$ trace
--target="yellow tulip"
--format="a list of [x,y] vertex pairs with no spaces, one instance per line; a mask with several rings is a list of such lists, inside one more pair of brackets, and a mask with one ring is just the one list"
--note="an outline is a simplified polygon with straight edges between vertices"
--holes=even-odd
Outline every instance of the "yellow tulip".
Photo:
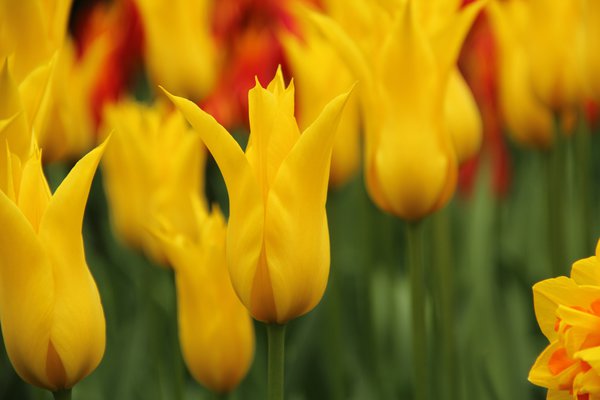
[[[81,231],[84,209],[94,173],[104,149],[104,143],[81,159],[52,196],[42,171],[40,150],[34,151],[32,156],[22,163],[13,153],[6,156],[9,162],[1,167],[10,178],[6,192],[0,192],[0,291],[0,319],[4,341],[9,358],[18,374],[27,382],[54,391],[71,387],[94,370],[102,358],[105,347],[105,321],[98,290],[86,263]],[[8,151],[5,141],[4,152]]]
[[31,0],[26,1],[0,0],[0,25],[2,29],[0,36],[0,59],[13,54],[13,67],[16,81],[20,82],[30,73],[40,65],[48,62],[53,55],[61,46],[66,34],[68,17],[71,7],[72,0],[57,0],[53,1]]
[[587,88],[589,86],[590,94],[596,101],[600,101],[600,77],[598,73],[600,70],[600,2],[593,0],[586,0],[584,3],[584,8],[582,12],[583,17],[585,52],[584,77]]
[[216,79],[216,70],[217,54],[211,35],[210,4],[208,0],[193,1],[181,0],[135,0],[140,10],[145,34],[145,56],[149,74],[154,83],[161,85],[175,93],[198,100],[204,97],[212,88]]
[[171,99],[201,136],[219,166],[228,189],[230,205],[230,215],[227,239],[227,257],[232,284],[242,302],[254,318],[264,322],[281,324],[308,312],[318,304],[324,292],[328,278],[330,257],[329,238],[325,208],[331,154],[337,125],[348,94],[338,96],[330,102],[316,120],[301,135],[294,117],[294,88],[291,83],[286,89],[280,69],[266,89],[258,83],[249,93],[250,138],[245,153],[227,131],[210,116],[190,101],[168,94]]
[[309,14],[311,19],[320,30],[336,47],[355,75],[359,79],[366,127],[365,172],[368,191],[372,199],[381,209],[407,220],[418,220],[440,208],[449,200],[455,188],[457,173],[457,160],[444,120],[443,107],[448,80],[466,32],[483,4],[478,2],[455,14],[448,24],[433,35],[429,35],[421,25],[415,15],[413,2],[407,1],[397,6],[396,12],[389,15],[390,23],[383,22],[379,25],[389,27],[383,40],[371,43],[371,47],[381,50],[365,51],[356,46],[344,31],[330,19],[313,13]]
[[[295,80],[299,113],[298,122],[300,129],[305,129],[314,121],[328,101],[336,94],[351,86],[354,81],[347,68],[335,53],[331,51],[327,42],[310,26],[305,26],[303,30],[302,40],[290,35],[284,36],[283,41],[290,68]],[[335,140],[332,155],[330,173],[330,186],[341,186],[357,173],[360,163],[360,123],[358,102],[355,98],[349,98],[341,118]]]
[[225,248],[226,226],[224,219],[219,209],[214,209],[209,216],[202,205],[196,205],[196,215],[189,217],[198,225],[199,237],[194,240],[186,236],[171,232],[164,235],[163,241],[167,257],[176,274],[179,334],[181,350],[186,364],[194,378],[212,391],[218,393],[226,393],[232,391],[246,375],[252,361],[254,352],[254,328],[249,314],[236,295],[231,283],[227,269]]
[[600,325],[600,240],[596,248],[595,256],[580,260],[573,264],[570,278],[564,277],[544,280],[533,286],[535,312],[540,328],[550,343],[537,359],[531,369],[528,379],[533,383],[548,389],[548,399],[596,399],[600,394],[600,340],[598,336]]
[[192,211],[189,199],[193,196],[200,196],[204,187],[203,169],[205,154],[199,136],[186,126],[185,120],[176,112],[170,112],[160,105],[149,107],[130,101],[125,101],[108,106],[105,113],[105,131],[115,130],[103,161],[103,177],[111,214],[111,221],[116,232],[124,242],[133,247],[144,251],[151,259],[160,264],[165,264],[165,256],[156,238],[150,233],[155,215],[163,215],[177,230],[193,238],[197,237],[196,226],[188,217]]
[[530,0],[525,3],[529,10],[528,18],[525,29],[527,52],[530,62],[532,72],[531,77],[535,93],[542,101],[546,105],[555,111],[560,111],[577,105],[582,96],[581,67],[582,57],[581,2],[570,0]]
[[526,26],[530,18],[528,15],[529,11],[525,2],[521,1],[515,1],[503,2],[493,1],[488,9],[490,18],[495,34],[499,52],[498,64],[499,99],[501,111],[509,133],[514,140],[524,145],[539,148],[547,148],[553,143],[553,126],[552,115],[550,111],[533,92],[531,79],[534,72],[531,66],[524,38]]

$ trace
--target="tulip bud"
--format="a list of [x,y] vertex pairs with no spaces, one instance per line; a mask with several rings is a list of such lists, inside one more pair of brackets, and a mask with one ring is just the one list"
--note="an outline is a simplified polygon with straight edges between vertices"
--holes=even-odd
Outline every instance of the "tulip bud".
[[329,237],[325,208],[331,153],[338,122],[348,94],[341,95],[329,102],[317,119],[301,135],[294,117],[294,88],[291,83],[286,89],[280,68],[275,77],[265,90],[259,83],[249,93],[250,138],[245,154],[230,134],[211,117],[190,101],[168,94],[171,99],[201,136],[217,162],[226,182],[230,203],[230,215],[227,239],[227,256],[231,279],[238,296],[254,318],[264,322],[281,324],[309,312],[320,301],[327,283],[330,262]]
[[94,370],[102,358],[105,347],[105,321],[98,290],[86,263],[81,231],[84,210],[93,175],[106,145],[102,144],[80,160],[52,196],[42,170],[40,151],[36,149],[31,157],[22,164],[14,154],[7,154],[6,159],[10,161],[1,168],[8,173],[10,183],[6,192],[0,192],[0,293],[0,319],[4,341],[9,358],[17,373],[28,383],[54,391],[71,387]]
[[250,316],[234,292],[227,269],[225,248],[226,226],[224,219],[219,209],[214,209],[209,216],[201,205],[197,205],[195,217],[190,216],[198,226],[199,236],[195,241],[181,234],[173,233],[162,240],[168,260],[176,273],[179,334],[181,349],[185,362],[193,377],[212,391],[218,393],[227,393],[234,389],[246,374],[253,358],[254,348],[254,328]]

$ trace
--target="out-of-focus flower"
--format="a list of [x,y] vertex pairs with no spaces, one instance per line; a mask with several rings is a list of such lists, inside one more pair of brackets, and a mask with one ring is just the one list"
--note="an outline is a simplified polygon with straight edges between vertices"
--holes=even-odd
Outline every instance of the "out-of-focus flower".
[[226,393],[232,391],[246,375],[254,355],[254,328],[249,314],[238,298],[231,284],[227,268],[225,243],[226,235],[226,224],[219,209],[214,209],[209,216],[203,206],[197,203],[195,209],[195,215],[188,215],[197,226],[198,237],[193,239],[175,232],[169,232],[164,235],[162,241],[168,261],[175,271],[176,279],[180,346],[185,362],[194,378],[212,391],[218,393]]
[[212,2],[208,0],[189,1],[185,0],[135,0],[141,14],[145,37],[145,59],[150,77],[155,85],[160,85],[175,93],[192,98],[197,101],[205,97],[214,85],[216,77],[217,58],[215,46],[211,33],[211,10]]
[[278,65],[283,65],[283,70],[287,69],[284,51],[279,39],[280,31],[296,32],[295,23],[288,9],[290,0],[218,0],[214,5],[212,20],[216,45],[223,54],[218,63],[221,67],[215,88],[208,97],[201,102],[202,108],[211,114],[225,127],[248,126],[248,103],[247,92],[254,86],[256,76],[260,82],[268,82],[274,74]]
[[[36,149],[30,158],[23,160],[11,153],[7,154],[7,164],[1,166],[9,177],[9,184],[6,191],[0,193],[0,316],[3,338],[9,358],[18,374],[28,383],[55,391],[71,387],[94,370],[102,358],[105,347],[105,321],[98,290],[86,263],[81,231],[84,211],[91,182],[105,145],[103,144],[92,151],[78,162],[52,196],[42,170],[40,151]],[[9,152],[5,141],[3,152]]]
[[[90,7],[77,12],[75,16],[76,23],[73,28],[76,46],[77,64],[89,64],[92,58],[99,69],[89,77],[90,93],[86,103],[91,110],[95,127],[99,126],[105,104],[118,100],[125,91],[133,85],[136,75],[141,68],[144,39],[140,13],[134,0],[118,0],[110,2],[97,2]],[[83,69],[87,67],[76,67]]]
[[[284,37],[283,41],[291,73],[294,78],[298,102],[298,124],[301,130],[307,128],[317,117],[327,102],[337,94],[351,86],[353,82],[352,76],[345,65],[336,53],[331,51],[329,44],[310,26],[303,27],[301,39],[291,35]],[[331,161],[330,178],[330,185],[338,186],[343,184],[356,174],[360,165],[360,130],[359,105],[356,97],[351,97],[345,107],[343,112],[335,139]]]
[[95,48],[89,51],[83,59],[77,61],[73,42],[69,39],[64,42],[57,55],[52,66],[48,92],[48,97],[43,105],[45,117],[34,129],[38,142],[44,153],[44,163],[77,157],[91,147],[96,141],[96,128],[92,114],[91,101],[95,83],[101,71],[102,66],[101,62],[107,51],[106,42],[97,42]]
[[528,9],[526,23],[521,27],[524,31],[527,55],[531,68],[531,81],[536,94],[544,104],[554,111],[561,111],[576,106],[581,101],[583,88],[581,77],[582,48],[583,42],[582,31],[581,2],[569,0],[555,0],[550,2],[543,0],[529,0],[522,5]]
[[20,82],[35,69],[40,65],[48,62],[53,55],[61,46],[66,34],[67,21],[72,0],[43,1],[39,0],[22,1],[0,0],[0,25],[2,29],[0,36],[0,59],[12,55],[12,68],[16,82]]
[[600,397],[600,240],[596,248],[596,255],[573,263],[570,278],[560,277],[539,282],[533,287],[535,311],[540,328],[550,343],[537,359],[530,372],[529,379],[533,384],[548,388],[548,399],[591,400]]
[[147,106],[128,100],[106,106],[104,132],[114,129],[111,144],[107,150],[102,164],[104,181],[111,212],[111,221],[116,232],[124,242],[133,247],[142,250],[157,263],[164,264],[166,260],[160,244],[151,232],[154,215],[162,215],[177,231],[193,239],[197,238],[196,223],[188,218],[192,211],[189,199],[194,196],[201,196],[204,186],[204,167],[205,152],[198,135],[188,128],[184,119],[176,112],[170,112],[161,105]]
[[390,20],[373,19],[378,27],[389,27],[385,33],[383,40],[370,43],[371,48],[381,48],[365,52],[360,49],[338,25],[326,17],[311,13],[311,19],[337,48],[360,81],[361,97],[363,101],[366,132],[365,176],[369,193],[374,202],[382,209],[407,220],[417,220],[444,206],[454,192],[457,173],[456,155],[445,125],[443,107],[447,84],[450,73],[454,67],[463,38],[482,5],[481,1],[455,14],[449,23],[433,37],[429,37],[414,13],[414,4],[410,1],[398,5],[395,13],[389,14],[376,13]]
[[328,229],[325,209],[331,153],[338,122],[348,94],[338,96],[330,102],[316,120],[301,135],[294,117],[294,85],[286,86],[279,68],[276,76],[265,90],[259,83],[249,92],[250,136],[245,154],[231,135],[208,114],[186,99],[168,95],[198,132],[215,158],[224,177],[230,200],[230,215],[227,239],[227,256],[231,279],[238,296],[254,318],[264,322],[281,324],[308,312],[318,304],[324,292],[328,278],[330,258]]
[[583,35],[584,45],[584,78],[585,86],[589,91],[588,95],[593,97],[596,101],[600,101],[600,77],[598,73],[600,70],[600,2],[593,0],[585,0],[582,12],[583,18],[582,24],[584,31]]
[[526,27],[531,19],[538,19],[529,16],[530,10],[525,2],[520,0],[513,0],[505,2],[492,1],[488,7],[490,19],[495,32],[499,52],[498,61],[498,67],[499,99],[504,121],[508,128],[509,134],[518,142],[528,146],[546,148],[552,144],[553,138],[552,115],[550,111],[535,94],[532,89],[532,79],[537,73],[532,64],[525,41]]
[[459,173],[459,186],[463,193],[469,193],[474,186],[480,166],[486,160],[490,162],[492,171],[492,189],[497,196],[501,197],[507,193],[510,185],[510,159],[506,144],[498,102],[497,72],[498,62],[498,56],[497,45],[490,24],[487,9],[478,16],[466,38],[459,60],[459,66],[464,75],[466,81],[469,85],[480,110],[483,126],[483,143],[482,148],[478,155],[462,164]]

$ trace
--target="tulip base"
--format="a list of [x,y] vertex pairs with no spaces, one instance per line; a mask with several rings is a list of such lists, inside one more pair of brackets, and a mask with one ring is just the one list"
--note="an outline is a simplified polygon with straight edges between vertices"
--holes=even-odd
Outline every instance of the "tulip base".
[[284,352],[285,330],[285,325],[267,324],[268,344],[268,400],[282,400],[284,397]]
[[72,389],[64,389],[54,392],[52,392],[54,397],[54,400],[71,400]]

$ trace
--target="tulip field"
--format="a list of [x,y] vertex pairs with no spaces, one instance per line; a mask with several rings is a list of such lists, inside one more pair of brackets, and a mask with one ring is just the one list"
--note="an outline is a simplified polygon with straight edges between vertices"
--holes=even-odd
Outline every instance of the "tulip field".
[[600,400],[600,0],[0,0],[0,400],[247,400],[347,400],[400,399],[427,400]]

